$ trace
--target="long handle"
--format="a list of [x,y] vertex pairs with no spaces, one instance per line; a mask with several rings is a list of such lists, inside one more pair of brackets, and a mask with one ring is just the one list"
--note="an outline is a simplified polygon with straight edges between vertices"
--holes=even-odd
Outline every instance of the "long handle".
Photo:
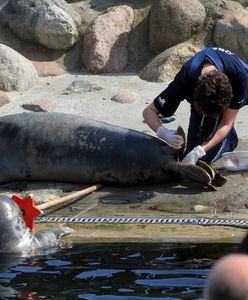
[[104,186],[100,184],[97,184],[76,192],[70,194],[66,196],[56,199],[53,200],[36,206],[38,209],[43,210],[49,208],[50,208],[59,204],[61,204],[74,199],[78,197],[86,195],[97,190],[102,188]]

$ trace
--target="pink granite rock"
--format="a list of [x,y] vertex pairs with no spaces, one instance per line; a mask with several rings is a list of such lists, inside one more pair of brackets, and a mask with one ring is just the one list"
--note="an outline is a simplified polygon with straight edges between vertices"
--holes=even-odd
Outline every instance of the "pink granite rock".
[[96,18],[88,27],[84,35],[83,50],[83,60],[87,71],[95,73],[101,73],[122,72],[126,65],[128,60],[128,35],[131,30],[131,26],[134,19],[134,13],[132,7],[125,5],[118,6],[108,9],[101,15]]

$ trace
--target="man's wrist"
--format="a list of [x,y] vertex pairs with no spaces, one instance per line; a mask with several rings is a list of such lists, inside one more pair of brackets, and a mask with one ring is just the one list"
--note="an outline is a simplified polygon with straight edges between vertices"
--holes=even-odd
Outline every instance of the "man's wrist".
[[166,128],[163,126],[161,125],[157,128],[156,133],[157,135],[161,134],[163,131],[163,133],[166,132]]
[[193,149],[196,151],[196,152],[199,158],[201,158],[206,155],[206,153],[204,149],[201,145],[198,146]]

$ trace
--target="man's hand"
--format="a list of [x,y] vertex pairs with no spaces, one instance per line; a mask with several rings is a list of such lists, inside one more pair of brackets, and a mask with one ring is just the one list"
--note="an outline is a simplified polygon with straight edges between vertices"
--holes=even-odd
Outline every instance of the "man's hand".
[[184,142],[184,141],[182,136],[176,134],[176,130],[170,130],[161,125],[158,129],[156,133],[158,137],[162,139],[168,143],[169,145],[175,149],[180,149],[182,146]]
[[182,162],[195,165],[199,159],[203,157],[203,156],[207,154],[206,153],[202,147],[202,146],[198,145],[200,146],[195,147],[192,151],[187,154],[182,161]]

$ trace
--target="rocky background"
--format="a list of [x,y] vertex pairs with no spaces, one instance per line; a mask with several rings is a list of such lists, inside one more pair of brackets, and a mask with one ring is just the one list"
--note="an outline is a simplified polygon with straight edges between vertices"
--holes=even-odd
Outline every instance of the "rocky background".
[[25,91],[36,85],[40,76],[55,76],[68,72],[73,73],[84,72],[97,74],[131,72],[138,73],[141,79],[149,81],[162,82],[172,80],[182,63],[199,50],[207,46],[216,46],[230,49],[248,62],[248,0],[231,1],[227,0],[131,0],[127,1],[115,0],[89,0],[83,1],[67,0],[0,0],[0,85],[2,105],[10,101],[3,91]]
[[[27,110],[40,111],[66,112],[141,131],[150,134],[154,134],[143,121],[142,111],[172,79],[183,63],[197,51],[207,46],[225,47],[235,52],[248,62],[248,1],[207,0],[96,0],[78,1],[50,0],[0,0],[0,116],[15,113],[22,113]],[[227,185],[214,192],[200,187],[191,182],[189,187],[175,183],[166,185],[125,188],[106,187],[82,200],[72,213],[85,212],[89,215],[100,215],[171,216],[182,216],[238,218],[247,218],[247,208],[248,172],[230,172],[223,170],[221,159],[216,166],[228,179]],[[176,238],[180,241],[194,237],[214,240],[217,236],[220,240],[240,237],[242,233],[232,231],[228,228],[206,228],[178,226],[158,228],[141,225],[123,228],[110,226],[106,228],[100,227],[83,227],[82,231],[77,228],[77,234],[95,239],[114,236],[148,238],[166,241]],[[82,189],[81,185],[75,186],[43,182],[44,183],[30,183],[25,186],[5,189],[1,186],[1,194],[13,195],[16,191],[35,195],[38,204],[63,196],[64,191]],[[248,149],[246,105],[240,112],[235,124],[240,140],[240,150]],[[185,100],[176,111],[176,120],[167,126],[173,130],[180,124],[187,130],[189,106]]]

